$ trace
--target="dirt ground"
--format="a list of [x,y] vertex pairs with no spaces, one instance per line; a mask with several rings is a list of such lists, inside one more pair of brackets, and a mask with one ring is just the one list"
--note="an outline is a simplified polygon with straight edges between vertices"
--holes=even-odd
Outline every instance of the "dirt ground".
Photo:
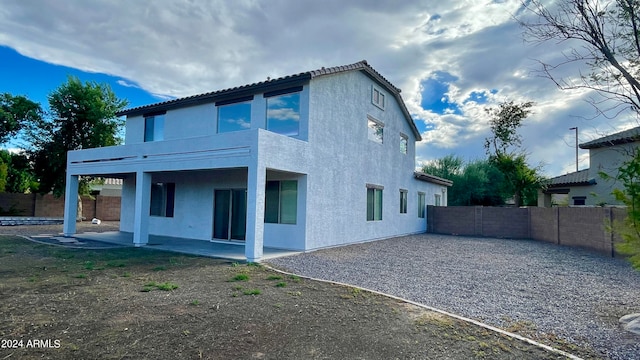
[[260,266],[156,251],[143,248],[127,248],[103,250],[80,250],[33,243],[15,236],[0,234],[0,358],[101,359],[410,359],[556,359],[564,357],[472,325],[408,304],[353,288],[333,285],[280,274]]

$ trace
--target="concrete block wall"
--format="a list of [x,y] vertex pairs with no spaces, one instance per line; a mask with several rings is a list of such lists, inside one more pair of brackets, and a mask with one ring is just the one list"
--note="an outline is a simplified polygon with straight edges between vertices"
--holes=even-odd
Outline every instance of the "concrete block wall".
[[605,220],[610,218],[611,209],[598,207],[596,208],[559,208],[558,243],[564,245],[590,248],[599,252],[612,254],[612,242],[611,235],[605,230]]
[[32,215],[38,217],[60,217],[64,216],[64,197],[57,198],[49,193],[45,195],[36,195],[35,213]]
[[[626,217],[626,209],[619,208],[586,207],[564,208],[504,208],[482,207],[440,207],[428,206],[428,231],[433,233],[498,237],[521,239],[529,239],[576,247],[582,247],[613,256],[615,256],[614,242],[621,240],[609,232],[607,225],[617,221],[623,221]],[[476,225],[470,226],[470,218],[471,222]]]
[[120,220],[121,201],[121,197],[117,196],[97,196],[95,203],[96,213],[95,217],[101,220],[108,221],[116,221]]
[[550,208],[535,207],[529,208],[530,214],[530,238],[538,240],[558,244],[559,239],[558,235],[559,213],[559,208]]
[[4,193],[0,193],[0,208],[6,212],[13,208],[13,209],[17,211],[19,216],[32,216],[35,208],[35,204],[36,194],[24,194]]
[[481,212],[481,218],[477,220],[482,223],[482,230],[480,235],[484,236],[495,237],[530,238],[529,231],[529,209],[525,208],[511,208],[489,207],[476,207],[475,213],[478,217],[478,208]]
[[[0,206],[5,211],[9,210],[12,206],[20,212],[16,216],[39,217],[48,217],[61,218],[64,214],[64,197],[57,198],[50,194],[43,195],[33,194],[22,194],[0,193]],[[89,220],[95,217],[107,221],[116,221],[120,219],[120,197],[98,195],[93,199],[86,197],[82,197],[83,207],[83,216]]]
[[427,208],[427,219],[429,232],[462,235],[479,235],[476,233],[475,214],[468,207],[438,207],[429,205]]

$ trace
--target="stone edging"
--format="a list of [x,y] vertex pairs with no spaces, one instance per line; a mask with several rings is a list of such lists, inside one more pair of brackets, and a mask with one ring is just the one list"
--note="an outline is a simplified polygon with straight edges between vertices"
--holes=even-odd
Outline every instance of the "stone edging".
[[40,225],[63,224],[63,218],[47,217],[28,217],[8,216],[0,217],[0,226],[8,226],[31,225]]
[[469,323],[473,324],[503,335],[526,342],[530,344],[561,355],[573,360],[585,360],[577,356],[538,342],[532,339],[483,323],[479,321],[468,318],[439,309],[429,306],[396,296],[384,293],[379,291],[367,289],[349,284],[333,281],[304,276],[277,269],[263,263],[260,263],[264,266],[269,269],[285,275],[291,275],[310,280],[355,288],[394,299],[408,303],[434,312],[460,320]]

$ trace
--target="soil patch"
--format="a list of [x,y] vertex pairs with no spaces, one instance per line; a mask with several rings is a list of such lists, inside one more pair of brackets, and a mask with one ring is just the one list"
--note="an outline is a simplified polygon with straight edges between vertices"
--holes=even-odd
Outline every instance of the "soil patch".
[[51,359],[87,358],[147,359],[323,359],[332,358],[365,359],[427,358],[448,359],[558,359],[563,357],[517,340],[402,302],[354,288],[323,283],[280,274],[257,265],[232,263],[224,260],[182,255],[142,248],[100,249],[73,249],[33,243],[18,237],[0,235],[0,341],[0,358]]

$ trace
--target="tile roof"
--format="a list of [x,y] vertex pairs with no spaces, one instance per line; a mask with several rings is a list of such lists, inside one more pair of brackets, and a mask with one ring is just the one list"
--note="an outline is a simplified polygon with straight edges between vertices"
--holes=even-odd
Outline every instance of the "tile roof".
[[592,185],[596,184],[595,178],[589,178],[589,169],[585,169],[577,172],[574,172],[552,178],[547,181],[547,186],[551,188],[557,187],[568,186]]
[[309,71],[245,85],[215,91],[166,101],[127,109],[118,113],[118,117],[128,115],[135,116],[188,106],[217,101],[224,97],[245,95],[258,93],[267,89],[275,87],[285,87],[288,85],[294,86],[317,77],[352,71],[362,71],[389,91],[396,99],[412,130],[418,141],[422,140],[421,136],[400,95],[401,89],[396,87],[368,64],[367,60],[363,60],[352,64],[325,68]]
[[636,127],[634,128],[616,133],[603,137],[587,142],[580,144],[579,147],[583,149],[588,149],[605,147],[622,144],[638,141],[640,141],[640,127]]

